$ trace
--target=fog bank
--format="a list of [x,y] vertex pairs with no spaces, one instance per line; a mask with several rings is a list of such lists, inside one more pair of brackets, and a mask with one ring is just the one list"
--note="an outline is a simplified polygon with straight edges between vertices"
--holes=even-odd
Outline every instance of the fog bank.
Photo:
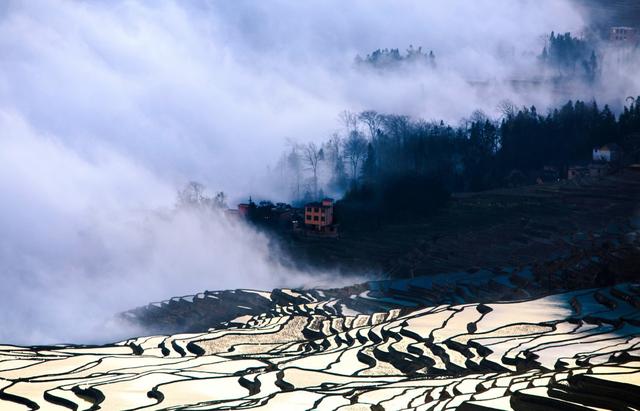
[[[251,287],[265,289],[314,283],[330,274],[293,272],[278,263],[266,237],[241,224],[230,222],[217,215],[175,211],[175,190],[189,180],[200,180],[212,190],[225,190],[233,202],[251,194],[279,199],[263,176],[289,139],[303,141],[324,139],[340,126],[337,117],[339,111],[371,109],[455,122],[478,108],[494,115],[501,100],[547,108],[566,97],[548,89],[514,90],[509,81],[529,75],[546,36],[551,30],[581,32],[588,22],[588,15],[565,0],[529,1],[496,0],[431,2],[416,1],[236,1],[203,3],[194,1],[7,1],[0,4],[0,261],[0,342],[28,343],[93,342],[140,332],[102,326],[116,312],[151,301],[211,289]],[[354,58],[382,47],[405,49],[411,44],[436,52],[438,68],[432,72],[390,73],[363,72],[354,67]],[[616,64],[607,69],[616,74],[604,89],[573,89],[574,98],[622,99],[637,90],[640,80]],[[480,92],[472,82],[489,82]]]

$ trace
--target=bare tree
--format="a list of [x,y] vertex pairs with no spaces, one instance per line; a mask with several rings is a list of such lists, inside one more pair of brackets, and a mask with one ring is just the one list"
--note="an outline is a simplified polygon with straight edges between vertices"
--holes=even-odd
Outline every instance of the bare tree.
[[184,188],[178,191],[178,206],[195,206],[202,205],[205,201],[206,197],[204,196],[204,192],[205,188],[203,184],[195,181],[191,181],[186,184]]
[[205,195],[205,191],[206,189],[204,185],[195,181],[191,181],[186,184],[184,188],[178,191],[178,207],[222,208],[227,208],[225,192],[219,192],[212,198]]
[[309,171],[310,169],[312,173],[313,197],[317,196],[318,192],[318,169],[320,162],[324,160],[324,153],[323,149],[318,147],[315,143],[311,142],[299,147],[302,154],[302,158],[308,167]]
[[477,123],[483,123],[489,119],[487,115],[481,110],[475,110],[470,117],[467,122],[468,123],[476,122]]
[[355,184],[358,178],[361,164],[363,162],[366,155],[368,142],[364,136],[358,130],[353,130],[348,137],[343,143],[343,150],[345,158],[349,160],[352,182]]
[[293,175],[294,179],[293,184],[293,190],[297,201],[301,198],[301,188],[302,170],[300,154],[297,145],[293,144],[292,143],[291,150],[287,156],[287,166],[290,171]]
[[334,162],[341,158],[340,152],[342,141],[338,133],[334,132],[329,140],[323,145],[323,149],[327,156],[329,161]]
[[517,111],[517,109],[515,105],[512,101],[508,100],[502,100],[498,105],[498,109],[501,113],[504,119],[505,118],[509,118],[514,117]]
[[358,118],[366,124],[369,131],[370,139],[373,141],[377,133],[381,123],[381,119],[379,114],[375,111],[371,110],[367,110],[360,113]]
[[213,203],[212,205],[217,208],[224,209],[228,208],[226,201],[226,196],[224,192],[221,191],[217,193],[213,199]]
[[411,120],[409,116],[403,115],[384,115],[386,116],[381,116],[380,121],[383,127],[386,131],[394,140],[399,142],[404,136],[406,136],[411,127]]
[[339,114],[339,117],[344,126],[346,130],[348,136],[352,132],[357,130],[358,126],[358,116],[355,114],[347,110],[345,110]]
[[338,133],[336,131],[324,145],[323,149],[325,153],[326,159],[330,166],[332,176],[329,182],[331,189],[340,191],[346,188],[348,183],[345,168],[344,160],[342,152],[343,141]]

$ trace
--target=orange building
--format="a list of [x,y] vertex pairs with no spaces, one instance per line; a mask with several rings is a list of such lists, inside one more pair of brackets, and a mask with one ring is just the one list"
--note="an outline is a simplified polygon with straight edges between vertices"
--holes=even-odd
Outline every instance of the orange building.
[[334,221],[333,216],[333,200],[328,198],[318,202],[309,203],[305,205],[305,225],[309,228],[319,231],[332,231]]
[[241,217],[246,218],[249,216],[249,212],[251,207],[251,204],[243,203],[239,204],[238,205],[238,213]]

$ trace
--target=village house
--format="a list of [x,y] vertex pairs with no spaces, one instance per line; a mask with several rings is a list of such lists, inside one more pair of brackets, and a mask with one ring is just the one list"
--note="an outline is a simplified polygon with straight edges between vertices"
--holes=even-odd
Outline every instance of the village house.
[[326,198],[319,202],[306,203],[304,210],[304,224],[308,231],[312,231],[318,234],[322,234],[330,236],[337,235],[337,227],[334,222],[334,199]]
[[610,143],[592,150],[592,162],[590,163],[573,165],[568,168],[567,177],[570,180],[577,178],[588,177],[600,177],[608,175],[619,166],[623,158],[623,153],[622,149],[618,144]]
[[593,161],[600,162],[616,163],[622,160],[622,150],[620,146],[614,143],[603,146],[599,148],[594,148],[592,158],[593,156]]
[[640,37],[636,28],[630,27],[611,27],[609,31],[609,41],[617,45],[627,45],[631,46],[635,45],[639,41]]
[[238,213],[241,217],[246,218],[248,218],[251,207],[251,201],[250,199],[250,203],[242,203],[238,204]]
[[307,203],[305,206],[305,224],[311,228],[321,231],[323,227],[332,225],[333,221],[333,199],[325,199],[320,202]]
[[238,208],[236,209],[229,208],[224,211],[227,216],[240,219],[247,219],[249,215],[250,205],[245,203],[240,203],[242,204],[238,204]]

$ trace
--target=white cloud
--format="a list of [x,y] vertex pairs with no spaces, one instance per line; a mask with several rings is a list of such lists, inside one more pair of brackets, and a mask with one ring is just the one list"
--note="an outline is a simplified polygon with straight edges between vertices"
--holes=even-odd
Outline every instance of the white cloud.
[[[198,215],[171,213],[176,187],[193,178],[237,196],[268,192],[261,174],[283,148],[285,139],[312,140],[325,139],[338,125],[336,119],[339,110],[375,109],[454,121],[478,108],[491,113],[501,99],[510,98],[517,103],[548,105],[556,98],[545,90],[524,96],[503,85],[503,81],[527,72],[544,35],[552,30],[575,31],[584,27],[584,17],[565,0],[529,1],[496,0],[431,2],[413,0],[391,1],[237,1],[222,2],[117,0],[103,2],[38,0],[4,2],[0,8],[0,274],[0,341],[49,342],[72,338],[103,338],[90,324],[100,324],[115,311],[152,300],[208,289],[250,286],[264,288],[305,280],[305,273],[293,273],[270,260],[267,239],[244,226]],[[363,74],[352,68],[353,57],[380,47],[406,47],[411,44],[436,51],[439,71],[412,76]],[[468,85],[467,79],[496,80],[495,85],[482,94]]]

